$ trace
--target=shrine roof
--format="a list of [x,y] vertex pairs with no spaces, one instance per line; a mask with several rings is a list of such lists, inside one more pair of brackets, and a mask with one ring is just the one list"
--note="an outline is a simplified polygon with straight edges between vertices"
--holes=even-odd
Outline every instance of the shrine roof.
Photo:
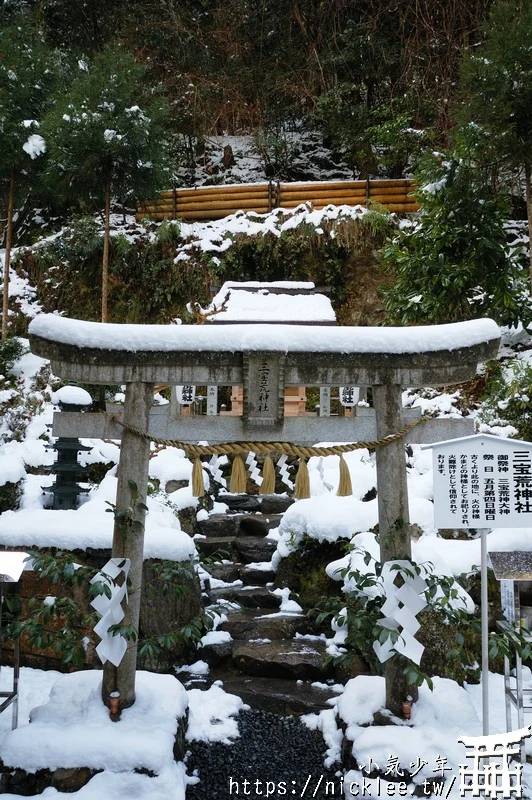
[[336,322],[336,316],[330,300],[326,295],[315,291],[315,285],[311,282],[295,282],[287,281],[265,282],[250,281],[242,282],[229,281],[224,283],[213,299],[207,311],[213,311],[224,307],[224,311],[219,311],[206,322],[214,324],[249,323],[327,324],[333,326]]

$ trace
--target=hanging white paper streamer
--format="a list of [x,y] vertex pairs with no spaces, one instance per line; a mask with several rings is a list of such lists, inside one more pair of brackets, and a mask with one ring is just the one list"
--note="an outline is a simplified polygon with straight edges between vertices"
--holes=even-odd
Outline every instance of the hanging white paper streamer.
[[263,482],[263,478],[260,474],[260,470],[258,464],[255,453],[253,451],[249,451],[245,462],[248,467],[249,472],[251,480],[253,480],[256,485],[261,486]]
[[211,473],[213,480],[221,484],[225,489],[227,486],[227,480],[223,476],[221,466],[228,462],[226,456],[221,456],[213,455],[209,461],[208,466],[210,467]]
[[[418,575],[412,575],[412,565],[408,560],[387,561],[383,566],[382,578],[384,592],[386,599],[381,610],[383,617],[379,622],[382,627],[397,631],[399,636],[396,642],[392,643],[390,639],[381,644],[377,641],[373,643],[373,648],[381,663],[385,662],[397,652],[419,665],[424,648],[425,647],[414,638],[420,626],[416,616],[426,605],[426,601],[421,595],[427,588],[426,582]],[[394,582],[398,575],[402,576],[404,583],[399,589]]]
[[[95,650],[104,665],[109,660],[114,666],[118,667],[127,649],[127,641],[122,635],[114,635],[108,631],[110,627],[121,622],[124,616],[124,612],[121,605],[123,600],[127,601],[127,577],[130,567],[130,560],[122,558],[111,558],[91,580],[90,583],[105,582],[111,591],[111,598],[104,594],[97,595],[90,603],[101,617],[94,630],[101,640]],[[123,581],[121,585],[117,585],[116,580],[121,573],[123,573]]]
[[290,479],[287,465],[286,464],[288,457],[286,454],[282,454],[277,462],[277,466],[279,469],[279,475],[281,479],[288,487],[291,491],[294,487],[294,482]]
[[325,480],[324,473],[324,461],[323,457],[319,457],[317,468],[317,471],[320,477],[323,487],[330,493],[333,489],[333,485],[329,483]]

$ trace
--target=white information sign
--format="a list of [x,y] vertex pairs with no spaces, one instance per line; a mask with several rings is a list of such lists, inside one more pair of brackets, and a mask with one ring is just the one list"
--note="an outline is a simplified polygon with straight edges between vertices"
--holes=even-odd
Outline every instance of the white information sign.
[[516,621],[516,603],[518,603],[518,592],[516,582],[513,580],[503,579],[500,581],[501,601],[502,612],[507,622],[514,625]]
[[436,526],[442,528],[455,528],[532,527],[532,443],[482,434],[433,444],[434,493],[434,514]]

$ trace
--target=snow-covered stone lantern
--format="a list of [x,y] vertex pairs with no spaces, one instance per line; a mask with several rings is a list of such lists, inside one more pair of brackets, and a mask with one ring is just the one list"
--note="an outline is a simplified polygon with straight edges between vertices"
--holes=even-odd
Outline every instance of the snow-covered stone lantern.
[[[53,447],[57,452],[57,458],[50,471],[56,475],[56,482],[48,490],[53,496],[52,508],[56,510],[77,509],[79,505],[79,496],[88,491],[76,482],[86,476],[87,468],[78,464],[78,454],[83,451],[87,452],[93,449],[83,445],[78,438],[64,437],[59,437]],[[53,396],[53,400],[59,407],[62,412],[78,412],[88,409],[92,404],[91,395],[84,389],[78,386],[70,384],[59,389]]]

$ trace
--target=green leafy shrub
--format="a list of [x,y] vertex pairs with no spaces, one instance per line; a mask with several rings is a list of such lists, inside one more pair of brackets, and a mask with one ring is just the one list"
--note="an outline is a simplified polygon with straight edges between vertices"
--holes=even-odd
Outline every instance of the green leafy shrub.
[[481,420],[491,425],[503,426],[510,425],[516,429],[516,437],[526,441],[532,441],[532,364],[527,364],[517,360],[513,360],[503,365],[496,363],[492,369],[488,387],[489,392],[482,406],[480,413]]
[[25,350],[24,346],[20,339],[13,337],[0,341],[0,380],[5,380],[8,373],[17,359],[21,357]]
[[[206,303],[209,297],[209,286],[216,280],[209,257],[205,256],[193,261],[176,261],[176,239],[179,235],[179,226],[174,223],[164,223],[158,229],[155,237],[139,226],[134,226],[134,240],[120,232],[111,238],[110,257],[109,302],[110,318],[116,322],[139,323],[170,323],[176,316],[186,315],[186,305],[192,297]],[[75,217],[62,232],[42,245],[23,252],[21,257],[24,268],[36,286],[38,298],[47,312],[59,308],[68,316],[86,319],[99,319],[101,296],[99,286],[103,248],[103,236],[100,223],[95,217]]]
[[[39,576],[40,588],[33,597],[21,601],[17,597],[10,603],[8,625],[10,639],[23,638],[31,648],[38,649],[55,658],[66,666],[79,667],[96,660],[93,652],[95,641],[93,629],[99,618],[90,605],[90,601],[99,594],[110,596],[110,584],[103,580],[90,582],[99,572],[99,568],[82,563],[82,554],[52,550],[50,551],[30,551],[33,571]],[[139,658],[159,657],[179,646],[192,648],[207,631],[212,628],[215,617],[214,612],[201,611],[175,630],[151,636],[138,635],[138,631],[130,626],[117,625],[110,628],[112,632],[133,641],[139,640]],[[165,596],[170,595],[180,602],[189,591],[185,580],[194,574],[194,564],[186,562],[182,563],[163,561],[152,564],[153,591]]]
[[10,482],[7,482],[0,486],[0,514],[9,510],[17,510],[21,492],[21,482],[14,483]]
[[520,259],[520,251],[508,244],[505,228],[506,206],[503,200],[495,194],[481,172],[468,166],[464,161],[452,158],[447,161],[432,160],[420,175],[421,191],[421,211],[413,224],[402,229],[382,251],[382,264],[394,274],[393,286],[384,289],[385,305],[389,319],[393,323],[412,324],[459,321],[484,316],[491,316],[501,324],[514,325],[529,314],[526,293],[526,274]]

